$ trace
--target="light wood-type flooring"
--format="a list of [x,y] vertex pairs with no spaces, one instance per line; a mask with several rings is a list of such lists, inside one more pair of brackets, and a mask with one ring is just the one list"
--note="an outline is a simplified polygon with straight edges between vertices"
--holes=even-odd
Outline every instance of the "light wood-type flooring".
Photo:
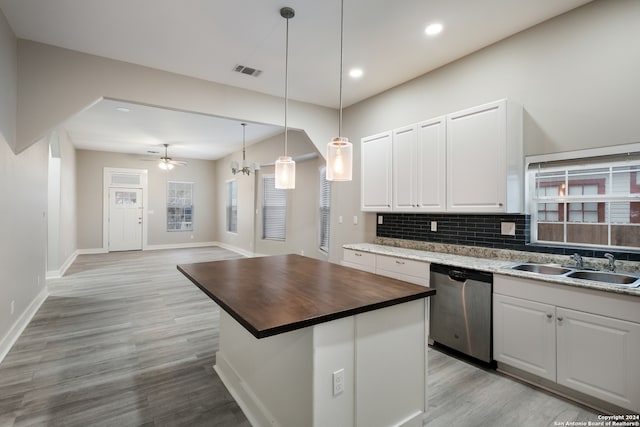
[[[235,253],[216,247],[206,248],[115,253],[79,256],[63,278],[49,281],[50,295],[0,366],[0,426],[250,426],[243,414],[213,370],[218,342],[219,307],[175,269],[177,264],[241,257]],[[490,372],[475,367],[431,349],[429,383],[430,388],[428,426],[553,426],[555,421],[596,420],[595,414],[565,401]]]

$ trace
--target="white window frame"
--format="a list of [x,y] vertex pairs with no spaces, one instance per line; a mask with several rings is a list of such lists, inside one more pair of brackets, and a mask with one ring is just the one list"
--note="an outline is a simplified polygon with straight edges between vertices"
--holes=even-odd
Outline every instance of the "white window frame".
[[[633,246],[612,246],[611,228],[615,223],[610,212],[612,202],[640,202],[640,195],[636,194],[623,195],[612,192],[612,176],[614,168],[625,166],[640,166],[640,144],[629,144],[622,146],[616,146],[547,155],[526,157],[526,210],[531,216],[530,228],[531,232],[531,243],[540,245],[582,247],[622,250],[637,249]],[[547,196],[539,197],[537,192],[535,178],[538,171],[555,172],[567,175],[569,171],[578,171],[600,168],[609,168],[606,194],[584,195]],[[569,219],[569,203],[605,203],[604,221],[595,224],[607,225],[607,245],[567,242],[567,224],[573,224]],[[563,223],[564,237],[562,242],[552,241],[543,241],[538,238],[538,203],[562,203],[566,210],[563,216],[563,221],[557,221],[558,225]],[[568,184],[567,177],[564,184]]]
[[[287,209],[287,190],[275,188],[275,174],[262,175],[262,187],[263,191],[262,204],[262,240],[286,241],[286,231],[287,223],[286,219]],[[267,215],[270,215],[272,210],[282,211],[282,224],[277,223],[277,218],[273,219],[267,218]],[[268,206],[266,203],[268,197],[270,197],[272,202]],[[267,181],[269,181],[269,185],[267,187]]]
[[[166,194],[167,198],[166,203],[166,228],[167,232],[190,232],[194,230],[194,182],[176,181],[167,181]],[[189,199],[185,199],[191,203],[170,203],[170,193],[172,185],[177,185],[188,186],[190,192]],[[169,210],[172,209],[184,209],[188,207],[190,210],[190,217],[191,221],[180,221],[180,228],[170,228],[169,223],[170,225]],[[176,224],[176,221],[171,222]]]

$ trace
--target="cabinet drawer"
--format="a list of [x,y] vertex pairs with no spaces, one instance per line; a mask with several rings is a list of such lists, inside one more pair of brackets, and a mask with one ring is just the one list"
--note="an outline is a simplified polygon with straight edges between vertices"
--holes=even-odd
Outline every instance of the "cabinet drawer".
[[374,268],[376,256],[372,253],[365,252],[347,249],[344,249],[343,260],[345,263],[352,264],[357,264],[367,268],[365,269],[372,272]]
[[377,255],[376,262],[376,270],[385,270],[391,272],[422,278],[428,277],[429,273],[429,263],[424,262],[381,255]]

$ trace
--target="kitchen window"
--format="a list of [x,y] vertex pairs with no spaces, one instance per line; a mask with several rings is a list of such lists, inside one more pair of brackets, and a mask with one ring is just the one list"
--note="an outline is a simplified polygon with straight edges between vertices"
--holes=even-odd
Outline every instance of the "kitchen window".
[[283,189],[275,189],[275,175],[264,175],[262,180],[263,184],[263,201],[262,208],[263,230],[263,239],[267,240],[286,241],[286,220],[287,198],[287,191]]
[[530,192],[530,202],[532,242],[551,244],[589,246],[611,248],[630,248],[637,249],[640,244],[640,159],[622,158],[618,156],[607,160],[589,159],[533,164],[529,166],[528,177]]
[[193,182],[181,182],[169,181],[167,184],[167,231],[193,231]]
[[226,186],[226,228],[228,232],[237,233],[238,218],[237,205],[237,182],[235,179],[227,181]]
[[329,249],[330,219],[331,188],[330,183],[326,178],[326,167],[322,167],[320,170],[319,209],[319,219],[320,217],[319,225],[320,229],[319,232],[320,240],[319,249],[323,252],[328,253]]

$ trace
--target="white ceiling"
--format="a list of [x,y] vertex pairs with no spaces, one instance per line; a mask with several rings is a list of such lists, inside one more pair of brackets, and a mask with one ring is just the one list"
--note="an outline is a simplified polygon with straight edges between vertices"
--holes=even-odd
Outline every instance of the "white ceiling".
[[[296,0],[116,0],[0,0],[0,7],[18,37],[279,96],[284,94],[284,67],[285,21],[278,12],[283,5],[293,7],[297,15],[289,22],[289,98],[335,108],[339,103],[340,0]],[[365,71],[358,81],[345,76],[343,98],[347,106],[386,90],[548,19],[589,2],[585,0],[344,0],[344,54],[345,72],[356,65]],[[197,148],[179,155],[213,158],[229,151],[212,147],[220,140],[237,151],[241,140],[225,127],[222,135],[215,134],[221,122],[216,118],[216,126],[202,126],[204,133],[179,135],[171,128],[146,136],[161,141],[209,141],[209,149]],[[87,112],[93,117],[75,117],[80,127],[70,130],[78,147],[100,146],[99,138],[92,139],[91,134],[109,140],[109,126],[88,130],[88,124],[100,122],[100,110],[111,116],[113,111],[106,107]],[[136,127],[115,116],[103,118],[105,122],[120,123],[113,135],[122,141],[142,138]],[[263,70],[259,77],[243,75],[232,71],[236,63]],[[433,21],[444,24],[444,31],[436,37],[425,36],[424,27]],[[230,127],[240,127],[235,121]]]

